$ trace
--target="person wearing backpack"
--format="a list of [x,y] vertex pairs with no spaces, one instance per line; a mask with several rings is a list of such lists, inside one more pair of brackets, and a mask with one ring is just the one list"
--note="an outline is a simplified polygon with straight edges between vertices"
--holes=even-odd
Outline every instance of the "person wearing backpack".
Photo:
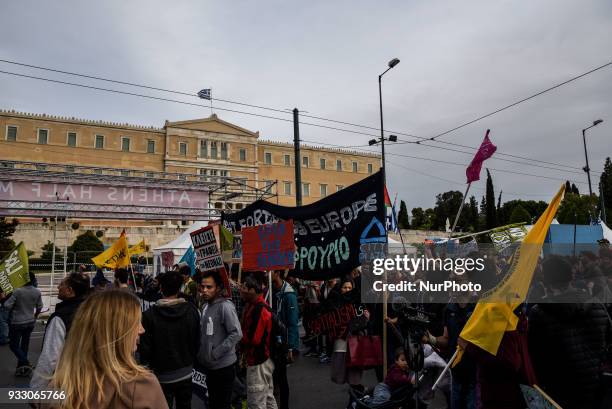
[[247,386],[247,409],[276,409],[277,405],[273,393],[274,389],[273,378],[274,364],[271,358],[271,352],[273,325],[273,315],[268,304],[264,301],[262,286],[254,277],[250,276],[245,279],[242,290],[242,296],[246,304],[243,317],[242,326],[243,337],[241,342],[242,350],[246,356],[247,370],[246,380]]
[[281,354],[276,362],[273,376],[275,385],[279,388],[280,402],[280,409],[289,409],[289,388],[287,376],[287,365],[293,362],[295,353],[297,353],[299,345],[299,331],[298,327],[299,311],[296,293],[291,285],[284,280],[285,276],[285,271],[275,271],[272,273],[273,301],[273,311],[286,329],[286,340],[281,340],[286,344],[287,350],[287,354]]

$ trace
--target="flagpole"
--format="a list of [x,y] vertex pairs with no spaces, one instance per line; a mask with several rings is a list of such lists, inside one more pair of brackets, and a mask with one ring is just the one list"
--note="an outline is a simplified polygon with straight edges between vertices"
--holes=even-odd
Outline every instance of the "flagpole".
[[466,198],[468,193],[471,186],[471,181],[467,186],[464,195],[463,195],[461,204],[454,221],[451,229],[449,233],[449,234],[448,238],[449,242],[455,229],[459,218],[463,208],[464,207],[465,199]]
[[454,353],[448,362],[433,385],[431,389],[433,391],[435,390],[438,384],[449,370],[456,357],[458,353],[459,349],[456,349]]
[[526,225],[526,222],[523,222],[519,223],[511,224],[494,228],[479,232],[469,234],[457,237],[454,238],[457,239],[462,239],[470,237],[473,237],[492,232],[500,231],[508,229],[513,227],[517,227],[521,226]]
[[209,98],[210,103],[211,117],[213,113],[212,102],[212,88],[210,88],[210,100]]

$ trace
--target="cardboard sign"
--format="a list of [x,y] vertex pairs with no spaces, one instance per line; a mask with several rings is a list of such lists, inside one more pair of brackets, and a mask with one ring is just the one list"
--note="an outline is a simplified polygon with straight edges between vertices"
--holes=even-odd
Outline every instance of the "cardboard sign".
[[165,267],[166,271],[171,270],[174,264],[174,255],[173,251],[171,251],[161,252],[162,264]]
[[197,266],[201,271],[208,271],[223,268],[223,261],[217,245],[217,239],[212,226],[208,226],[190,233],[191,238],[196,256]]
[[240,262],[242,259],[242,235],[235,235],[234,237],[232,255],[231,257],[233,262]]
[[243,263],[242,267],[244,271],[267,271],[287,268],[291,269],[294,267],[295,259],[294,228],[292,219],[288,221],[243,228],[242,231],[242,241]]

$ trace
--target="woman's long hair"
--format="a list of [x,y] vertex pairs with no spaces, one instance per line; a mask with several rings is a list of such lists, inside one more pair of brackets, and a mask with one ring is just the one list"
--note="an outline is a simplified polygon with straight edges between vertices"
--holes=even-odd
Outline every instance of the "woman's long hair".
[[134,343],[140,327],[141,312],[138,300],[130,292],[113,290],[93,294],[82,303],[77,311],[50,385],[65,392],[67,398],[60,407],[67,409],[90,409],[97,408],[97,404],[109,399],[104,394],[104,385],[111,386],[116,393],[121,393],[121,385],[147,372],[145,368],[139,365],[134,358]]

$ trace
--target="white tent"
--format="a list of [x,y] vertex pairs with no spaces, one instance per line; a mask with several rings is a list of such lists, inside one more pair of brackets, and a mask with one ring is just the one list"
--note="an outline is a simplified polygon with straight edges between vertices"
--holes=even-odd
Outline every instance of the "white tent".
[[612,242],[612,231],[605,223],[601,222],[600,223],[603,233],[603,238],[608,240],[611,244]]
[[177,264],[192,244],[190,233],[208,225],[208,221],[196,221],[178,237],[168,243],[153,249],[153,258],[154,276],[165,271],[162,261],[162,253],[167,252],[173,252],[174,260],[173,264]]
[[399,241],[395,240],[388,236],[388,255],[403,255],[405,250],[407,255],[416,254],[416,248],[409,244],[405,244],[405,246]]

